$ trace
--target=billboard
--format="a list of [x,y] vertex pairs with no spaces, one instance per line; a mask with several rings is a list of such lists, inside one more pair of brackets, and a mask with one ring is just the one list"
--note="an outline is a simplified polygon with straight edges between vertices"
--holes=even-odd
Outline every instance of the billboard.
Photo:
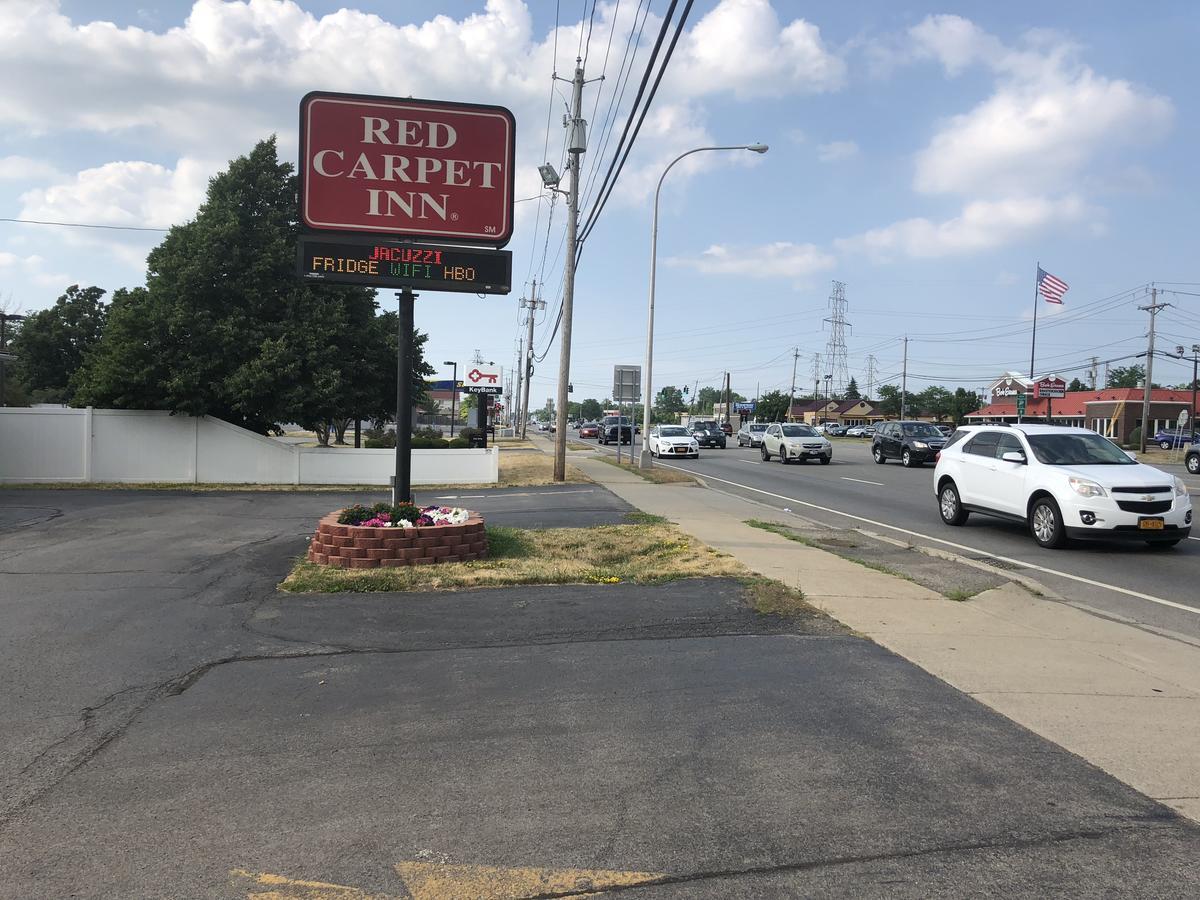
[[1046,399],[1057,399],[1065,397],[1067,384],[1063,379],[1052,376],[1038,380],[1034,387],[1034,394],[1035,398]]
[[385,234],[504,247],[512,235],[513,223],[515,120],[510,110],[496,106],[312,91],[300,103],[300,210],[302,226],[309,230]]

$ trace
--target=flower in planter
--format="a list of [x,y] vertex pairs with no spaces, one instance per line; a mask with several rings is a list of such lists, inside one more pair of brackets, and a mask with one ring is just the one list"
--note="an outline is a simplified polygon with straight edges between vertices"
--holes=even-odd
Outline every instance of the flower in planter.
[[339,524],[369,527],[391,527],[410,528],[416,526],[456,525],[466,522],[471,513],[466,509],[432,505],[422,508],[406,504],[394,506],[385,503],[381,503],[371,507],[356,505],[344,509],[338,516]]

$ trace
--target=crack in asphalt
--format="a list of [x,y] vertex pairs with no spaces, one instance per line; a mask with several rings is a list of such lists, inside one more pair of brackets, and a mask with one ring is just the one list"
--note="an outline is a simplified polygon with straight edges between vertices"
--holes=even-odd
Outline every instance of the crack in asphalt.
[[[1017,850],[1053,846],[1073,842],[1099,840],[1122,832],[1168,830],[1157,826],[1178,825],[1179,816],[1168,813],[1126,818],[1135,820],[1129,824],[1107,829],[1080,829],[1050,832],[1025,838],[991,838],[973,841],[952,841],[929,847],[904,851],[837,856],[811,861],[736,868],[704,870],[688,874],[666,875],[629,884],[588,888],[588,896],[626,892],[654,886],[690,884],[705,881],[804,872],[859,864],[914,859],[942,854],[970,853],[994,850]],[[523,895],[520,900],[551,900],[580,896],[579,888],[569,890]]]

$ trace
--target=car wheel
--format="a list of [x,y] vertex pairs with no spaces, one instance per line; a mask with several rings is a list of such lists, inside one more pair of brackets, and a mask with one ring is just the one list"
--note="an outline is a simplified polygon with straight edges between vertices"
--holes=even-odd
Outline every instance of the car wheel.
[[1187,471],[1192,474],[1200,474],[1200,454],[1192,454],[1187,457],[1186,464]]
[[956,486],[953,482],[946,482],[939,494],[939,512],[944,523],[953,526],[959,526],[965,523],[969,516],[969,512],[963,508]]
[[903,467],[911,468],[918,464],[914,459],[911,452],[907,447],[902,450],[901,462]]
[[1065,530],[1060,511],[1056,502],[1051,497],[1041,497],[1033,505],[1029,519],[1031,533],[1037,543],[1044,548],[1053,549],[1062,547],[1065,543]]
[[1167,450],[1171,449],[1171,442],[1163,440],[1165,441],[1159,441],[1159,445],[1161,449]]
[[880,446],[876,445],[873,449],[872,453],[875,462],[882,465],[886,462],[886,458]]
[[832,457],[830,456],[823,456],[819,458],[822,465],[827,465],[831,463]]
[[781,446],[779,454],[779,459],[782,465],[787,465],[789,462],[789,460],[786,447]]
[[761,457],[763,461],[770,461],[770,456],[769,452],[766,447],[764,442],[764,444],[760,445],[760,451]]
[[1175,540],[1159,541],[1152,541],[1146,542],[1151,550],[1162,550],[1174,547],[1182,540],[1180,539],[1173,539]]
[[720,444],[720,449],[726,449],[726,441],[722,440]]

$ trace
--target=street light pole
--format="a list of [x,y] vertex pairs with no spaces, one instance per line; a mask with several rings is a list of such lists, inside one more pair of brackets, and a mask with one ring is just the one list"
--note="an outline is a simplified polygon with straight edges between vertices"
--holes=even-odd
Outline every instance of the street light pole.
[[764,144],[700,147],[682,153],[668,164],[661,175],[656,188],[652,219],[650,271],[647,322],[647,338],[643,377],[643,441],[639,461],[639,468],[648,469],[652,467],[652,458],[648,450],[647,437],[649,433],[652,395],[652,370],[654,317],[659,199],[664,178],[674,165],[686,157],[696,153],[709,151],[745,150],[761,154],[770,149]]
[[443,365],[451,365],[453,373],[452,378],[451,416],[450,429],[450,437],[453,441],[454,432],[457,392],[457,363],[452,361],[444,361]]

